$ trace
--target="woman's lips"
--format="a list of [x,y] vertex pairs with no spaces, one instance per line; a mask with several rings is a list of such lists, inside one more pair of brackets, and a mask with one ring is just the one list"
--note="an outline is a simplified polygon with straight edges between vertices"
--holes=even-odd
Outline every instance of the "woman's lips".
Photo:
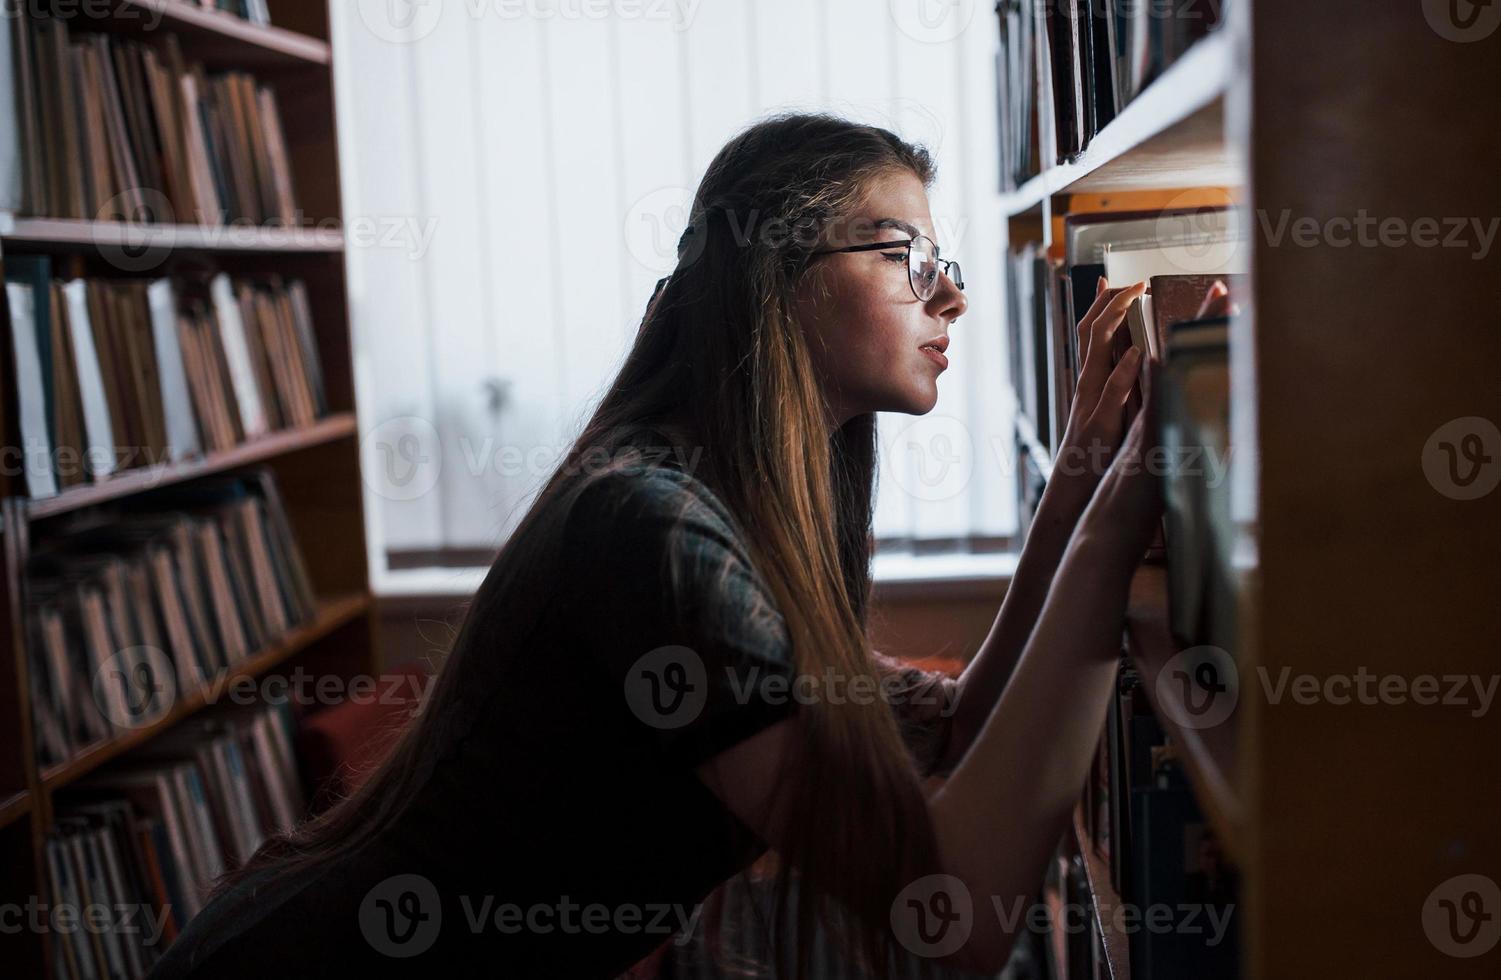
[[949,365],[949,361],[945,354],[934,347],[928,346],[919,348],[921,352],[936,362],[942,369],[946,369]]

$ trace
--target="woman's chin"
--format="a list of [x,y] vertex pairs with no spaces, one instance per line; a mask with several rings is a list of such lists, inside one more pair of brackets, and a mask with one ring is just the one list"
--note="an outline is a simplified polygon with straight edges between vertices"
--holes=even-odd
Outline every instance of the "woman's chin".
[[883,411],[913,415],[925,415],[931,412],[936,405],[938,395],[936,383],[924,387],[894,395],[888,407],[881,410]]

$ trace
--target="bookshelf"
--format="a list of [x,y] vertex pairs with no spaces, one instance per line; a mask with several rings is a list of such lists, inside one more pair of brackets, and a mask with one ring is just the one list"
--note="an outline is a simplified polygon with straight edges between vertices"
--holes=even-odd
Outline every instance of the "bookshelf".
[[[98,277],[113,280],[199,277],[211,271],[252,279],[276,276],[304,283],[327,408],[311,424],[287,424],[217,451],[130,469],[33,499],[21,475],[0,475],[0,632],[0,671],[0,865],[6,869],[0,903],[51,902],[46,847],[62,803],[81,780],[130,763],[181,725],[226,711],[232,686],[300,671],[349,679],[379,670],[368,571],[340,196],[328,7],[299,0],[269,0],[272,28],[194,3],[124,0],[93,8],[107,13],[70,19],[74,39],[103,34],[156,48],[172,34],[186,59],[213,71],[244,70],[273,91],[281,111],[287,156],[301,220],[296,226],[141,224],[59,218],[0,210],[0,263],[22,256],[48,256],[54,278]],[[253,467],[271,470],[315,595],[311,616],[200,684],[183,686],[160,718],[85,746],[63,762],[42,766],[38,761],[26,623],[28,572],[33,540],[88,521],[163,488],[189,488],[198,480],[248,472]],[[0,935],[0,954],[18,976],[52,976],[60,936],[46,929]],[[0,373],[5,379],[0,415],[6,446],[23,446],[10,310],[0,304]],[[67,16],[65,6],[31,5]]]
[[[1442,425],[1464,417],[1499,418],[1501,335],[1494,327],[1494,264],[1474,233],[1464,249],[1397,241],[1358,245],[1325,230],[1298,244],[1274,233],[1281,216],[1329,224],[1364,213],[1408,227],[1501,215],[1501,195],[1493,176],[1501,139],[1459,93],[1495,91],[1501,82],[1500,33],[1456,41],[1432,21],[1444,4],[1368,6],[1355,18],[1326,5],[1233,0],[1216,32],[1195,42],[1072,158],[1047,166],[1002,196],[1007,259],[1028,245],[1061,260],[1068,216],[1220,204],[1237,212],[1250,269],[1229,329],[1235,644],[1239,699],[1227,722],[1203,727],[1176,723],[1155,681],[1184,647],[1170,631],[1169,572],[1161,560],[1145,562],[1132,581],[1122,652],[1136,672],[1194,801],[1237,874],[1238,976],[1494,977],[1501,947],[1466,956],[1457,938],[1432,925],[1448,884],[1467,873],[1501,881],[1501,840],[1493,831],[1501,784],[1493,775],[1501,722],[1468,706],[1271,695],[1284,671],[1322,683],[1370,674],[1404,686],[1423,676],[1495,676],[1497,496],[1462,500],[1425,475],[1423,461]],[[1102,913],[1123,901],[1093,844],[1087,802],[1082,802],[1060,853],[1084,855],[1095,921],[1096,961],[1073,976],[1130,977],[1138,935],[1114,930]],[[1055,445],[1023,405],[1015,426],[1023,506],[1053,474]],[[1047,95],[1041,99],[1043,146],[1052,138]]]

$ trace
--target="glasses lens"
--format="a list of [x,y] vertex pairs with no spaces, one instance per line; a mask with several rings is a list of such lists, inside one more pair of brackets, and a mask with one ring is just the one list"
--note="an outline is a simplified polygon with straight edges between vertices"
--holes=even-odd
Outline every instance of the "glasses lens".
[[909,274],[914,292],[923,301],[930,299],[936,291],[939,273],[935,247],[932,241],[923,236],[918,236],[912,240],[909,253]]

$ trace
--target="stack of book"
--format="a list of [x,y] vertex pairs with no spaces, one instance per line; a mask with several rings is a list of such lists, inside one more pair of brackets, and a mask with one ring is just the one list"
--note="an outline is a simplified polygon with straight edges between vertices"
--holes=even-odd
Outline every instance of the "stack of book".
[[1151,293],[1131,309],[1127,324],[1135,329],[1117,333],[1117,358],[1133,343],[1164,361],[1170,325],[1193,317],[1210,286],[1218,279],[1235,291],[1243,286],[1250,254],[1238,229],[1234,212],[1224,207],[1144,212],[1112,212],[1069,215],[1065,220],[1063,256],[1055,259],[1034,242],[1012,250],[1007,264],[1008,320],[1011,366],[1021,413],[1033,427],[1042,446],[1056,455],[1067,421],[1081,364],[1076,327],[1094,300],[1099,279],[1105,276],[1114,288],[1147,281]]
[[1036,99],[1036,50],[1034,5],[1021,0],[998,0],[996,10],[999,21],[999,40],[996,57],[1000,173],[1000,193],[1012,192],[1041,170],[1038,106]]
[[1039,4],[1016,0],[1001,0],[996,6],[1000,35],[997,70],[1000,104],[1006,108],[1000,121],[1001,191],[1011,191],[1044,168],[1074,159],[1088,147],[1094,136],[1197,40],[1211,31],[1223,19],[1223,0],[1057,0]]
[[222,272],[206,282],[164,279],[155,280],[53,279],[47,255],[16,255],[6,257],[5,272],[11,336],[19,386],[19,417],[29,495],[39,500],[75,484],[105,479],[119,471],[181,460],[224,449],[275,430],[311,425],[328,410],[307,288],[302,281],[232,279]]
[[50,766],[65,762],[88,747],[163,718],[181,697],[200,690],[314,614],[314,597],[304,562],[270,471],[263,468],[243,477],[221,477],[170,488],[120,506],[107,523],[90,514],[36,542],[29,570],[27,624],[30,636],[33,717],[40,765]]
[[[1012,251],[1007,262],[1008,322],[1011,367],[1022,426],[1029,427],[1050,459],[1057,458],[1082,366],[1077,324],[1093,302],[1102,275],[1116,288],[1147,281],[1150,291],[1132,304],[1114,339],[1113,361],[1133,346],[1164,363],[1159,440],[1166,455],[1164,523],[1148,557],[1167,558],[1171,623],[1174,638],[1187,645],[1209,644],[1231,650],[1236,632],[1230,483],[1228,319],[1197,320],[1200,307],[1214,283],[1224,282],[1233,301],[1245,288],[1250,253],[1232,209],[1219,207],[1141,212],[1102,212],[1068,215],[1064,220],[1062,258],[1055,258],[1033,242]],[[1025,458],[1021,517],[1025,526],[1044,480]]]
[[1083,841],[1109,868],[1111,887],[1121,902],[1138,910],[1138,922],[1150,914],[1165,918],[1173,927],[1140,928],[1129,935],[1132,974],[1165,979],[1211,977],[1230,979],[1237,976],[1239,879],[1190,791],[1173,748],[1149,705],[1138,671],[1123,660],[1083,803],[1088,841]]
[[10,32],[11,71],[4,87],[14,93],[16,139],[21,149],[18,200],[3,202],[24,215],[91,220],[221,225],[232,222],[291,226],[299,223],[291,164],[275,92],[244,70],[209,74],[202,64],[186,62],[177,36],[166,32],[152,45],[103,33],[71,33],[69,19],[35,15],[32,4],[24,4],[22,17],[6,15],[3,27]]
[[60,931],[53,946],[53,976],[142,978],[203,903],[215,878],[244,862],[267,837],[292,827],[303,812],[303,794],[294,756],[291,712],[282,705],[249,711],[227,721],[187,723],[156,744],[140,766],[89,778],[59,801],[56,829],[46,840],[46,864],[51,893],[60,906],[106,910],[105,918],[88,928]]

